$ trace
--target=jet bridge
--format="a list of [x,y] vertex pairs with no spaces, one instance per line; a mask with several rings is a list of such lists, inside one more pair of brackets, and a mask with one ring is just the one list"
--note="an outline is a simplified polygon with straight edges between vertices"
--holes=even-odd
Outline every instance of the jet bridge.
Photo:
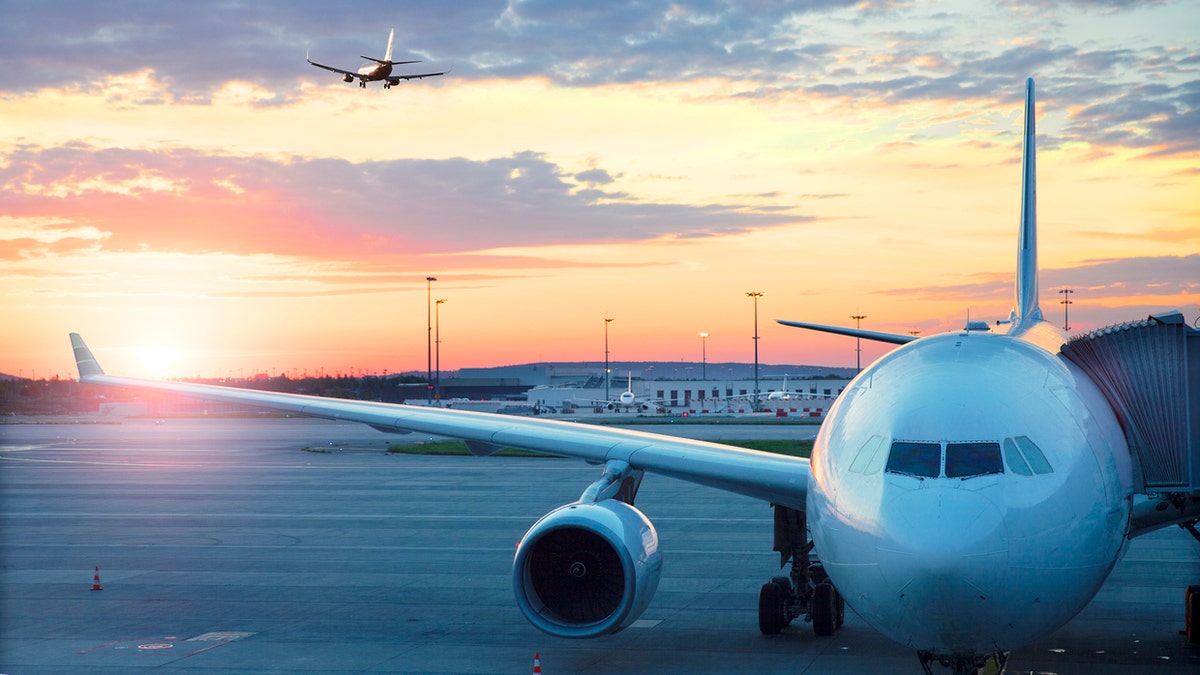
[[1138,321],[1111,326],[1075,337],[1062,346],[1062,353],[1085,372],[1099,387],[1114,409],[1126,436],[1133,460],[1135,491],[1143,493],[1172,493],[1195,497],[1200,496],[1200,331],[1187,326],[1181,312],[1169,312]]

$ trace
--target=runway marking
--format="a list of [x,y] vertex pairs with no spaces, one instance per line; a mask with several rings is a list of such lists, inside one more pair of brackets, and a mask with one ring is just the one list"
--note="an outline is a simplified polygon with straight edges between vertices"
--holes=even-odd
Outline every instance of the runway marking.
[[[84,655],[101,650],[111,649],[115,651],[128,650],[136,647],[137,651],[148,652],[169,650],[174,648],[178,638],[174,636],[156,638],[164,642],[150,642],[143,638],[139,640],[120,639],[87,648],[76,653]],[[183,658],[193,656],[250,636],[257,635],[256,632],[222,631],[215,631],[189,638],[183,642],[197,643],[197,649],[186,654]],[[175,642],[165,642],[169,640]]]

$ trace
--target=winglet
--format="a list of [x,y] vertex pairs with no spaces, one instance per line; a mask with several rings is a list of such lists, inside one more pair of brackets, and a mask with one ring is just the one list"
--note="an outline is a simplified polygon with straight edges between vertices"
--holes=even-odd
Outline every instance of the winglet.
[[1015,291],[1015,306],[1010,315],[1013,331],[1023,330],[1043,320],[1038,298],[1037,231],[1036,222],[1036,147],[1034,83],[1030,77],[1027,82],[1025,107],[1022,172],[1022,198]]
[[72,345],[79,374],[81,380],[90,376],[103,375],[104,373],[102,369],[85,343],[80,335],[76,333],[70,333],[69,337]]

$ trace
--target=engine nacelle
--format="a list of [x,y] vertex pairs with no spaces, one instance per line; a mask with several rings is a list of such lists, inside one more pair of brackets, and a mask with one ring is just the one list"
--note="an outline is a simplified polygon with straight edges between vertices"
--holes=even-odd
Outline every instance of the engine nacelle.
[[662,564],[657,533],[650,521],[632,505],[612,499],[593,503],[573,503],[555,509],[539,520],[524,536],[517,549],[513,571],[514,589],[519,609],[533,625],[550,635],[577,638],[592,637],[620,631],[638,618],[651,601],[658,584]]
[[345,74],[343,77],[344,82],[350,83],[354,80],[353,76],[349,74]]

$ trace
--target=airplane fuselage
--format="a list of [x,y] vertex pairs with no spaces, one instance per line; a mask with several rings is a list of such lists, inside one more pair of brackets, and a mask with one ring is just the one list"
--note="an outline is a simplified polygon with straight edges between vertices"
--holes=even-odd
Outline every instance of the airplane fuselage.
[[373,63],[360,67],[357,72],[367,81],[371,82],[384,80],[391,75],[393,68],[391,63]]
[[943,655],[981,654],[1017,648],[1063,625],[1091,600],[1117,562],[1127,540],[1132,479],[1128,447],[1113,412],[1091,380],[1057,353],[1064,335],[1043,322],[1019,337],[985,332],[958,332],[922,339],[899,348],[860,373],[833,406],[815,442],[807,509],[812,537],[829,576],[848,604],[872,626],[900,644]]

